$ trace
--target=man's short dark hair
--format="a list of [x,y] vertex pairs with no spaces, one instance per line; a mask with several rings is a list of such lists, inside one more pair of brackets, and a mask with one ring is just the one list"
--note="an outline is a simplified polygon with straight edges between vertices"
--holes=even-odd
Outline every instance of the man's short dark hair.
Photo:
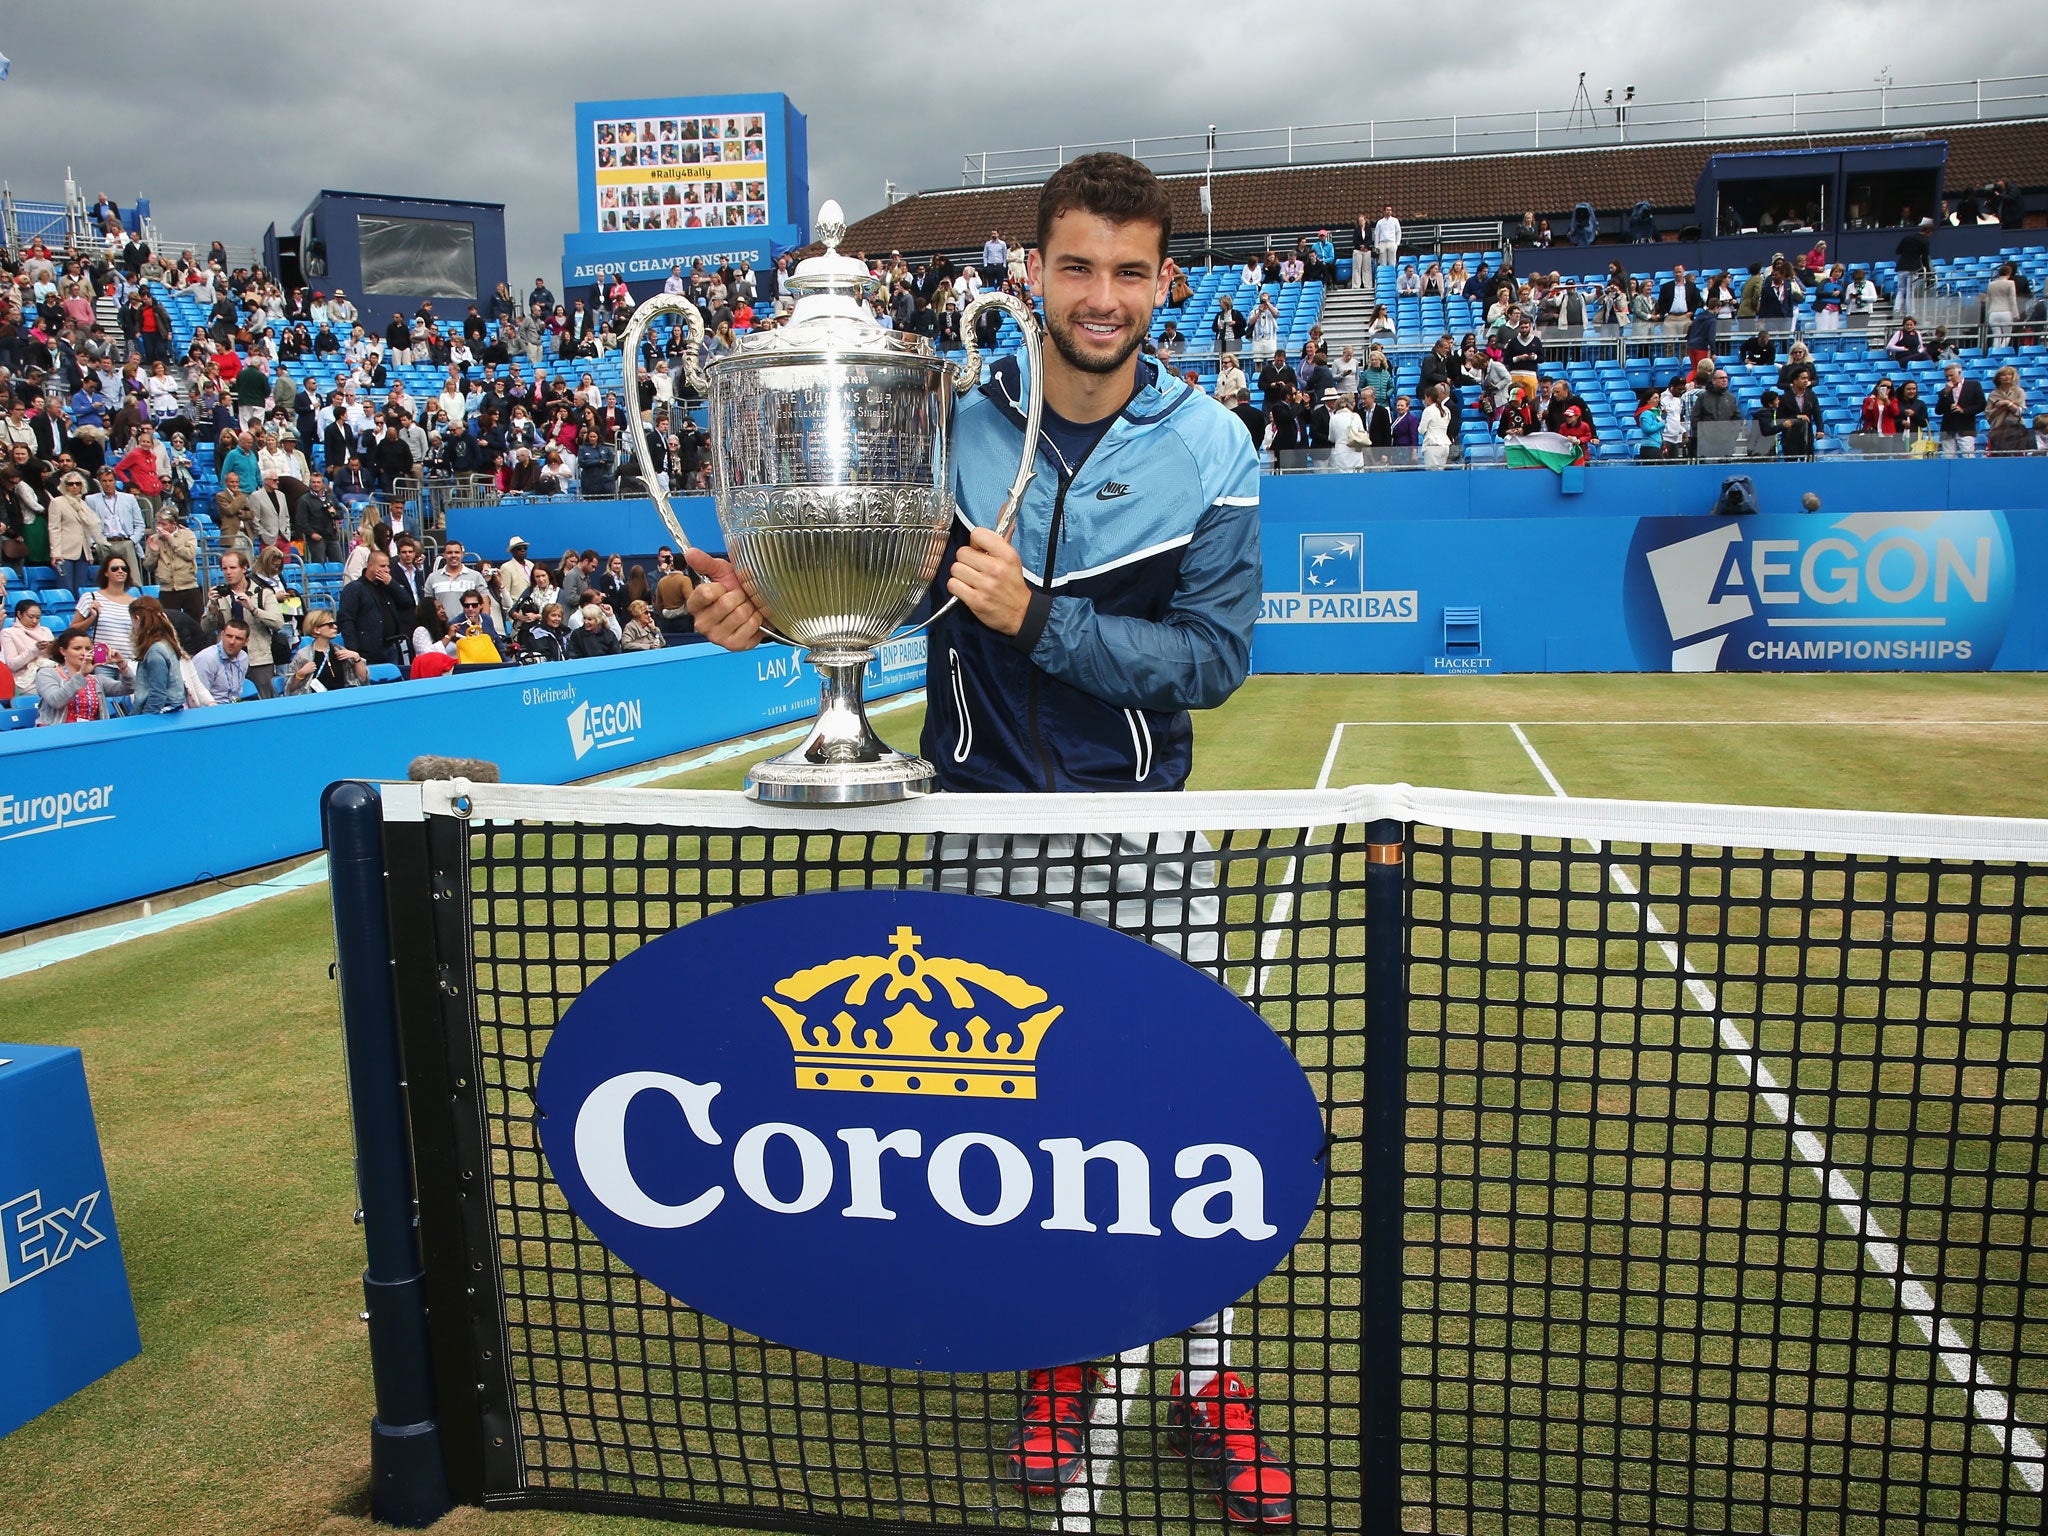
[[1172,228],[1171,202],[1166,189],[1150,169],[1130,157],[1114,152],[1100,152],[1081,156],[1064,164],[1042,187],[1037,216],[1037,242],[1041,253],[1047,248],[1053,224],[1066,211],[1079,209],[1120,225],[1138,222],[1155,224],[1159,230],[1159,251],[1164,261]]

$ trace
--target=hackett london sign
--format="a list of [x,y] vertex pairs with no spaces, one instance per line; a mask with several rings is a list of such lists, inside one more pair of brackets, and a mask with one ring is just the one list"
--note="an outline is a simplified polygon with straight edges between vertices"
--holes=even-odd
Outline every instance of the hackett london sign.
[[736,908],[660,937],[613,966],[566,1011],[543,1056],[537,1087],[540,1144],[572,1209],[623,1262],[691,1307],[775,1342],[856,1362],[918,1370],[1003,1371],[1095,1358],[1177,1332],[1246,1294],[1288,1255],[1321,1198],[1324,1127],[1312,1088],[1290,1052],[1259,1015],[1209,975],[1164,951],[1090,921],[992,899],[935,892],[812,894]]

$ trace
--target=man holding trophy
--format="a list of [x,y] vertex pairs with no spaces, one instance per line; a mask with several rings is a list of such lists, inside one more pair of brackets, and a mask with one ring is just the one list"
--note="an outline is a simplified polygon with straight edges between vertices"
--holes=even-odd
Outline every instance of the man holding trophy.
[[[1170,203],[1163,185],[1138,161],[1105,152],[1067,162],[1043,187],[1028,271],[1052,345],[1033,350],[1029,315],[1021,315],[1028,357],[1002,359],[978,389],[979,357],[970,349],[945,470],[950,522],[940,559],[925,558],[933,605],[925,724],[918,768],[950,792],[1171,791],[1184,787],[1192,761],[1191,709],[1218,707],[1244,682],[1260,599],[1257,456],[1238,419],[1138,351],[1169,288]],[[1191,1328],[1168,1412],[1169,1444],[1190,1459],[1234,1522],[1291,1524],[1293,1476],[1257,1433],[1250,1385],[1229,1368],[1227,1313]],[[1090,1419],[1107,1379],[1093,1364],[1032,1371],[1010,1451],[1010,1472],[1029,1493],[1057,1495],[1086,1470]],[[732,564],[693,547],[686,558],[700,579],[688,602],[700,635],[733,650],[794,629],[758,561],[728,524]],[[1123,890],[1116,839],[1091,836],[1085,891]],[[829,714],[834,642],[797,634],[826,678]],[[1183,958],[1214,966],[1214,935],[1194,933]],[[1114,922],[1107,900],[1079,904],[1083,915]],[[838,238],[821,210],[821,231],[830,246]],[[714,394],[713,438],[724,422]],[[1204,884],[1191,862],[1185,885]]]

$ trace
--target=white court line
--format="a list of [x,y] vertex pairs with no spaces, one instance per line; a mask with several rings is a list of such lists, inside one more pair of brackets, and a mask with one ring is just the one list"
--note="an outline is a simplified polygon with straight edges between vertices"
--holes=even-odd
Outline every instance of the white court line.
[[[1088,1441],[1089,1455],[1083,1476],[1061,1491],[1058,1530],[1076,1533],[1092,1533],[1102,1494],[1112,1478],[1130,1405],[1152,1360],[1152,1345],[1148,1343],[1123,1352],[1114,1375],[1114,1388],[1098,1397],[1093,1409]],[[1285,888],[1275,900],[1269,927],[1261,942],[1260,961],[1243,994],[1248,998],[1263,994],[1286,926],[1293,913],[1293,892]],[[1340,749],[1345,723],[1337,723],[1322,762],[1315,788],[1327,790]],[[1231,1309],[1225,1309],[1218,1333],[1218,1371],[1230,1369]],[[1292,886],[1299,859],[1290,853],[1279,881],[1283,887]],[[1302,831],[1303,844],[1311,841],[1315,828]]]
[[[1998,1442],[2031,1492],[2043,1492],[2048,1452],[2032,1429],[2014,1423],[2010,1400],[1983,1365],[1976,1360],[1955,1324],[1939,1314],[1934,1295],[1905,1260],[1898,1242],[1867,1207],[1849,1176],[1831,1164],[1823,1141],[1794,1109],[1788,1094],[1735,1021],[1720,1015],[1716,996],[1672,938],[1622,866],[1607,865],[1608,876],[1630,902],[1649,931],[1662,936],[1657,945],[1685,980],[1685,989],[1702,1012],[1716,1020],[1719,1039],[1756,1090],[1764,1106],[1779,1123],[1793,1128],[1792,1142],[1800,1157],[1819,1175],[1832,1208],[1861,1240],[1868,1261],[1891,1282],[1898,1300],[1955,1383],[1969,1390],[1972,1409]],[[1556,798],[1571,798],[1517,723],[1506,723]]]

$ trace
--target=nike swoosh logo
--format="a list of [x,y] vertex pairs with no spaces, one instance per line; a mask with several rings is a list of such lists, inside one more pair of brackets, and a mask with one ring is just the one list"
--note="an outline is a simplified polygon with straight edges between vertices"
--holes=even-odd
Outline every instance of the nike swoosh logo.
[[1115,482],[1110,482],[1097,492],[1096,499],[1102,501],[1117,499],[1130,494],[1131,488],[1127,485]]

